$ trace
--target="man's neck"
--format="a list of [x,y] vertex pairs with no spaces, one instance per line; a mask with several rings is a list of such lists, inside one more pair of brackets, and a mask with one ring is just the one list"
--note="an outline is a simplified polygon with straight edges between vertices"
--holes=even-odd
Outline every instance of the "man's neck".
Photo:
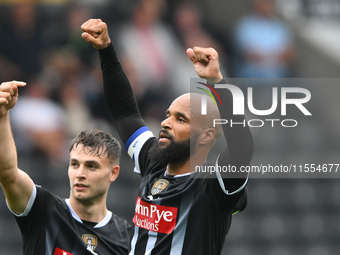
[[84,204],[80,201],[76,200],[74,197],[70,196],[70,205],[75,213],[76,213],[81,220],[84,220],[98,223],[102,220],[103,220],[107,213],[107,211],[106,204],[101,202],[102,203],[95,203],[90,205],[86,205]]
[[183,163],[179,163],[175,164],[171,163],[168,164],[166,170],[166,174],[169,175],[173,176],[181,174],[185,174],[190,172],[190,160],[187,160],[187,161]]
[[170,163],[167,165],[166,172],[167,175],[171,175],[173,176],[182,174],[186,174],[191,172],[195,172],[196,166],[200,166],[204,164],[206,160],[207,156],[205,155],[201,155],[197,153],[189,157],[185,162],[181,163]]

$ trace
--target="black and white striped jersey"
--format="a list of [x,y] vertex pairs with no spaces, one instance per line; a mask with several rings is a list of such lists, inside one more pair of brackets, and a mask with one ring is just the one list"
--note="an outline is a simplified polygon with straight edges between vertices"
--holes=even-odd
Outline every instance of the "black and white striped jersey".
[[245,184],[227,196],[216,178],[205,178],[198,173],[170,176],[165,175],[165,167],[152,162],[148,159],[147,152],[152,143],[157,141],[145,127],[136,131],[134,135],[135,139],[130,139],[131,145],[127,144],[127,149],[136,162],[135,171],[141,173],[142,179],[135,207],[134,225],[134,233],[131,244],[131,254],[138,255],[147,254],[156,255],[205,254],[220,254],[223,246],[225,237],[229,229],[233,212],[237,211],[236,206],[242,200],[242,210],[246,203],[246,195]]
[[15,215],[16,220],[20,228],[23,242],[23,254],[28,255],[94,255],[119,254],[124,255],[128,254],[131,237],[131,228],[126,221],[118,217],[109,211],[102,221],[97,223],[82,221],[73,210],[69,203],[68,199],[61,199],[40,186],[35,186],[34,190],[25,211],[19,215]]

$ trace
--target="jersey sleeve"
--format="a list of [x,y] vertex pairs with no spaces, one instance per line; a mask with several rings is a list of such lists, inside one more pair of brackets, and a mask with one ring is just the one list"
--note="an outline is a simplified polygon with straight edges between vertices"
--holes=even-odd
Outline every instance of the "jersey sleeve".
[[[135,161],[135,165],[134,172],[141,174],[143,176],[145,172],[144,169],[147,168],[143,166],[145,165],[147,158],[147,153],[148,149],[153,141],[154,141],[154,137],[151,131],[145,126],[143,126],[133,133],[129,138],[125,145],[125,149],[128,153],[131,158]],[[144,153],[141,152],[143,151]]]
[[[233,115],[233,96],[230,90],[225,88],[219,88],[215,85],[215,90],[220,97],[223,105],[218,104],[221,119],[228,120],[228,124],[222,125],[224,135],[227,143],[227,147],[220,154],[216,161],[216,166],[222,166],[233,167],[237,172],[231,172],[215,171],[220,186],[223,192],[227,195],[233,195],[243,190],[246,185],[248,178],[248,173],[244,172],[245,173],[240,172],[241,167],[249,165],[253,154],[253,141],[252,136],[244,115]],[[219,84],[228,84],[224,78]],[[234,125],[230,125],[231,119]],[[213,97],[217,97],[215,93]]]
[[18,217],[22,217],[27,216],[31,209],[33,205],[36,198],[37,190],[36,186],[34,184],[33,189],[33,190],[29,200],[25,209],[21,214],[17,214],[13,212],[10,208],[7,203],[7,199],[6,202],[7,206],[10,211],[14,216]]
[[23,236],[33,233],[42,233],[39,231],[45,231],[41,229],[44,225],[43,223],[47,213],[50,209],[57,201],[56,196],[39,186],[34,185],[34,190],[32,194],[28,204],[25,210],[22,214],[18,215],[14,214],[16,220],[21,232]]
[[101,63],[101,67],[103,75],[104,93],[104,98],[110,117],[113,122],[122,140],[125,145],[125,149],[129,155],[135,162],[135,172],[141,173],[139,162],[139,153],[146,147],[144,145],[149,139],[155,137],[150,130],[149,130],[141,116],[140,112],[129,81],[117,56],[116,52],[112,43],[105,49],[98,51]]

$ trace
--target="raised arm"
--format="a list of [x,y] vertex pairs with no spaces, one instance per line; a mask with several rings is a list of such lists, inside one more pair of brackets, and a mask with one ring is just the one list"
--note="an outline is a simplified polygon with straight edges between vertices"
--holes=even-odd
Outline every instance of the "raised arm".
[[107,25],[101,19],[90,19],[81,26],[83,32],[82,36],[86,41],[90,43],[98,50],[101,62],[101,66],[103,74],[104,92],[104,98],[109,114],[119,133],[125,145],[127,145],[128,140],[134,133],[145,125],[145,124],[140,114],[137,103],[133,94],[130,83],[122,67],[109,37]]
[[[238,170],[242,166],[249,165],[253,152],[253,142],[251,133],[247,125],[234,125],[232,128],[230,124],[221,125],[227,142],[227,148],[224,149],[220,155],[218,163],[220,166],[226,165],[235,166]],[[195,47],[192,49],[188,49],[187,53],[194,65],[196,72],[199,77],[207,80],[208,84],[213,86],[217,83],[227,84],[220,71],[219,64],[218,53],[212,48],[205,48]],[[246,120],[244,115],[233,115],[233,98],[231,92],[227,89],[215,88],[221,99],[223,106],[218,104],[221,119],[231,120],[232,119],[234,123],[242,123]],[[244,184],[247,177],[247,173],[222,173],[220,174],[222,175],[225,188],[230,192],[237,191]],[[218,102],[218,98],[214,98]],[[213,93],[214,97],[217,96]]]
[[16,81],[6,82],[1,84],[0,89],[0,166],[0,182],[6,198],[8,206],[14,213],[18,214],[22,213],[25,209],[31,196],[33,189],[33,183],[29,176],[24,172],[18,169],[16,148],[11,130],[9,114],[9,110],[14,107],[18,99],[18,87],[25,86],[25,83]]

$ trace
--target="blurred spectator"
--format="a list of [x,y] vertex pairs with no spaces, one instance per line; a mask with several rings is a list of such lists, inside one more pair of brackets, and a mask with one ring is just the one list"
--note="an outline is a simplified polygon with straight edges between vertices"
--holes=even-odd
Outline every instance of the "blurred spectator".
[[[191,48],[195,46],[204,47],[212,47],[218,51],[220,59],[222,73],[226,76],[228,76],[225,61],[226,57],[225,52],[220,42],[215,39],[203,26],[202,21],[202,15],[200,10],[194,2],[189,0],[181,2],[175,7],[174,14],[174,23],[177,34],[182,45],[184,52],[187,48]],[[190,62],[187,62],[186,75],[191,77],[195,77],[195,73]]]
[[90,111],[87,104],[85,104],[85,101],[79,90],[78,79],[74,78],[63,83],[59,93],[61,101],[65,111],[65,117],[67,125],[67,133],[69,137],[74,137],[78,134],[84,129],[88,129],[91,121],[91,116]]
[[238,54],[237,58],[236,75],[241,78],[276,78],[289,77],[292,75],[291,70],[291,65],[294,59],[294,46],[292,36],[287,26],[278,20],[275,14],[274,4],[274,0],[253,0],[254,13],[243,18],[239,23],[236,29],[236,48]]
[[51,96],[49,96],[62,105],[64,109],[68,125],[66,130],[69,137],[73,137],[85,128],[89,128],[89,123],[93,120],[92,116],[105,119],[109,121],[102,95],[102,79],[99,61],[97,57],[91,61],[95,67],[88,66],[83,64],[77,51],[72,47],[64,47],[59,49],[55,49],[44,56],[44,67],[39,76],[39,81],[44,84],[48,84],[48,89]]
[[175,10],[175,22],[176,30],[183,45],[185,49],[195,46],[204,47],[211,47],[215,48],[220,55],[224,55],[224,51],[219,43],[210,35],[208,31],[203,28],[202,23],[202,16],[200,11],[197,5],[190,1],[184,1],[179,4]]
[[71,3],[66,7],[60,8],[57,15],[55,14],[51,16],[57,16],[52,18],[48,17],[45,17],[46,24],[43,33],[43,37],[45,49],[44,54],[48,53],[51,49],[54,49],[67,46],[76,52],[84,63],[88,64],[91,59],[91,56],[95,54],[93,51],[93,47],[83,40],[79,34],[81,24],[85,21],[96,16],[95,11],[89,7],[82,4]]
[[163,110],[166,108],[172,95],[176,94],[177,84],[182,89],[187,85],[188,91],[190,81],[188,75],[181,75],[181,64],[183,60],[179,53],[183,53],[175,36],[170,28],[162,22],[162,15],[166,7],[165,1],[161,0],[139,0],[133,13],[131,22],[122,26],[120,34],[117,37],[117,46],[122,49],[118,52],[123,52],[121,58],[123,65],[132,81],[132,86],[140,106],[143,116],[154,118],[163,118],[164,114]]
[[[15,109],[12,110],[11,115],[13,123],[13,127],[17,134],[18,140],[17,146],[18,151],[30,156],[34,159],[34,155],[39,155],[40,159],[46,158],[49,163],[54,164],[67,161],[67,154],[65,154],[65,145],[67,145],[67,139],[65,131],[64,112],[60,106],[48,98],[48,92],[42,84],[37,82],[31,82],[27,88],[26,95],[22,96]],[[24,140],[23,137],[27,137]]]
[[67,34],[65,43],[75,49],[77,53],[78,53],[82,60],[86,61],[87,63],[91,60],[91,56],[95,54],[91,45],[84,41],[80,35],[80,26],[87,20],[94,17],[94,13],[90,8],[83,5],[77,4],[79,5],[72,5],[69,9],[67,19],[68,23],[66,27],[67,27]]
[[[21,70],[14,62],[0,54],[0,81],[2,82],[11,80],[18,79],[18,77],[22,77],[21,72]],[[1,49],[1,45],[0,47]]]
[[107,111],[103,97],[102,74],[100,66],[100,62],[98,56],[92,56],[91,65],[87,67],[86,71],[79,79],[78,83],[78,88],[81,92],[82,97],[85,101],[87,106],[91,112],[92,116],[96,118],[96,123],[98,123],[98,118],[110,124],[111,126],[111,121]]
[[6,21],[7,21],[2,30],[0,49],[0,65],[8,66],[8,69],[11,75],[5,74],[4,78],[27,80],[38,72],[40,67],[39,61],[40,51],[42,46],[41,41],[40,24],[39,20],[38,7],[36,3],[30,1],[26,2],[23,1],[12,4],[9,8],[9,12]]
[[49,51],[44,54],[42,59],[43,67],[39,74],[38,79],[42,84],[46,84],[46,88],[50,96],[57,100],[61,99],[59,95],[61,87],[64,83],[71,79],[80,79],[82,75],[86,74],[85,68],[80,59],[78,54],[73,48],[69,47],[61,47],[57,49],[53,49]]

